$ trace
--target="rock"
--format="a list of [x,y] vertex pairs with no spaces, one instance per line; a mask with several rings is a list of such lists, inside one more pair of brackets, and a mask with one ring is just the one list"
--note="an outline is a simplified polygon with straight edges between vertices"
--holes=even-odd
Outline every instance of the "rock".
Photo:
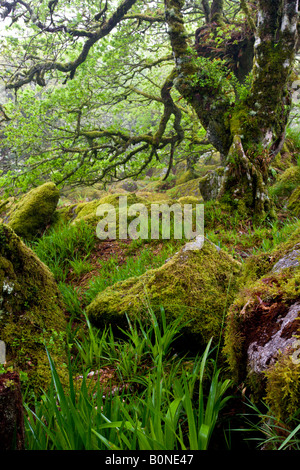
[[222,184],[224,172],[224,167],[220,167],[213,171],[207,173],[204,177],[200,178],[199,182],[199,186],[201,194],[205,202],[206,201],[216,199],[219,193]]
[[288,201],[287,208],[291,213],[297,217],[299,217],[300,215],[300,186],[298,186],[292,193]]
[[101,292],[87,308],[87,313],[91,322],[100,329],[109,324],[115,327],[127,327],[126,312],[131,320],[138,318],[147,322],[149,302],[155,313],[159,316],[163,305],[168,322],[182,315],[182,323],[189,322],[183,329],[183,341],[186,347],[200,350],[209,340],[213,336],[217,344],[221,330],[222,320],[226,306],[232,302],[236,289],[236,279],[241,269],[241,265],[225,252],[217,248],[206,240],[204,244],[189,245],[190,250],[185,246],[160,268],[150,270],[141,276],[117,283]]
[[[297,338],[300,332],[300,265],[299,260],[300,234],[298,229],[288,240],[271,253],[260,259],[261,264],[256,271],[250,263],[247,267],[252,266],[251,274],[243,277],[247,281],[230,307],[226,321],[224,353],[227,357],[232,375],[236,382],[249,390],[253,400],[265,399],[274,414],[280,419],[290,416],[300,407],[300,360],[293,361],[292,357],[296,350],[300,349]],[[257,278],[258,272],[262,276]]]
[[277,179],[276,183],[272,186],[270,190],[272,195],[275,195],[279,197],[285,197],[291,195],[294,189],[298,187],[300,183],[300,166],[291,166],[284,171]]
[[[55,220],[54,224],[55,227],[61,223],[70,223],[75,224],[79,222],[83,222],[95,228],[95,233],[101,218],[105,218],[106,214],[103,216],[99,215],[98,207],[101,211],[101,205],[108,205],[115,209],[116,231],[116,236],[118,239],[119,221],[119,207],[121,201],[121,206],[127,202],[127,216],[128,228],[132,220],[136,219],[137,215],[133,213],[129,214],[131,208],[138,210],[136,205],[142,204],[148,217],[148,235],[150,238],[151,218],[151,210],[153,206],[159,206],[160,210],[166,208],[170,208],[175,204],[181,208],[183,214],[183,204],[190,204],[195,208],[196,204],[201,201],[197,198],[192,196],[185,196],[177,201],[169,198],[165,193],[156,193],[141,191],[135,193],[117,194],[109,194],[99,199],[93,201],[76,204],[72,204],[58,209],[55,214]],[[170,220],[171,232],[170,237],[172,237],[174,225],[173,220],[173,214],[171,210]],[[124,211],[124,216],[126,215]]]
[[[284,315],[283,317],[279,314],[276,319],[274,325],[274,331],[270,338],[267,342],[260,342],[260,338],[250,344],[247,351],[247,356],[249,363],[249,367],[253,372],[258,373],[265,372],[268,368],[276,363],[279,351],[283,352],[292,348],[295,343],[295,337],[289,335],[288,332],[291,329],[295,331],[294,325],[298,318],[300,313],[300,302],[296,302],[289,307],[287,311],[283,310]],[[259,333],[262,338],[264,336],[269,337],[269,333],[270,325],[265,325],[264,330]]]
[[149,201],[132,193],[127,193],[125,194],[120,193],[108,194],[98,199],[91,201],[68,205],[55,211],[55,225],[71,222],[71,223],[84,222],[96,228],[100,218],[97,214],[98,207],[103,204],[108,204],[112,206],[116,209],[117,218],[118,220],[118,214],[120,197],[127,197],[127,206],[140,203],[148,205]]
[[186,183],[191,180],[196,179],[197,177],[196,173],[191,169],[189,169],[178,176],[176,181],[176,185],[180,185]]
[[123,190],[130,192],[134,192],[138,190],[138,186],[136,182],[131,180],[127,180],[129,181],[124,181],[121,186]]
[[8,226],[0,223],[0,339],[6,344],[6,363],[12,365],[18,370],[25,371],[28,375],[30,386],[38,392],[40,387],[48,387],[50,380],[50,369],[45,348],[45,344],[49,346],[49,351],[54,360],[59,358],[59,370],[63,371],[64,348],[63,335],[66,325],[60,293],[51,272]]
[[[272,271],[274,272],[278,272],[282,270],[282,269],[286,269],[292,267],[296,267],[300,265],[300,249],[297,249],[296,250],[297,246],[296,245],[293,249],[284,256],[273,266]],[[299,243],[299,248],[300,248],[300,244]]]
[[242,274],[240,280],[241,287],[253,284],[257,280],[267,275],[272,271],[276,272],[282,269],[294,266],[298,266],[298,251],[300,254],[300,222],[299,225],[295,232],[288,237],[286,241],[277,246],[272,250],[248,257],[245,261]]
[[166,193],[167,196],[172,199],[177,200],[183,197],[195,197],[200,201],[198,202],[203,201],[203,199],[200,191],[199,182],[202,178],[196,178],[198,179],[193,179],[188,181],[188,182],[178,185],[172,188],[167,190]]
[[195,205],[200,203],[201,201],[201,199],[194,196],[183,196],[177,200],[178,203],[182,205],[189,204]]
[[49,182],[31,190],[10,207],[3,220],[3,222],[10,226],[15,232],[18,235],[25,239],[30,240],[37,236],[41,235],[43,231],[50,222],[58,203],[59,197],[59,191],[54,183]]

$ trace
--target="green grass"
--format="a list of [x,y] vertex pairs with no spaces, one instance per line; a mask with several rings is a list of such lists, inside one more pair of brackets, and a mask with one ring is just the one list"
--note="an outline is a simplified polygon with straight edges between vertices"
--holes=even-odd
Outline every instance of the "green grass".
[[95,245],[96,239],[96,235],[94,229],[83,222],[72,225],[70,224],[62,224],[60,227],[50,231],[36,242],[32,244],[32,248],[37,255],[49,268],[53,273],[57,281],[64,281],[70,268],[76,269],[77,272],[87,268],[87,259],[91,253]]
[[[220,413],[230,397],[229,392],[230,380],[222,380],[212,357],[211,341],[201,356],[197,356],[192,362],[187,362],[182,358],[175,361],[172,352],[172,343],[180,333],[179,322],[159,324],[150,309],[150,326],[144,327],[140,324],[130,325],[126,340],[121,341],[112,337],[111,331],[91,338],[91,324],[89,326],[92,353],[106,365],[109,360],[115,367],[117,360],[121,371],[119,384],[124,383],[125,377],[132,384],[140,384],[140,389],[118,391],[104,394],[100,383],[96,382],[91,390],[87,377],[91,356],[82,353],[82,344],[79,344],[78,353],[83,361],[84,372],[79,390],[73,376],[72,363],[69,359],[69,385],[66,390],[62,385],[50,355],[48,354],[53,386],[30,406],[25,403],[26,449],[31,450],[99,450],[103,449],[128,450],[202,450],[207,449]],[[141,361],[135,369],[131,367],[135,359],[132,355],[135,351]],[[126,364],[124,359],[128,353],[128,343],[134,346]],[[147,365],[146,373],[141,374],[140,365],[146,361]]]
[[243,434],[248,435],[247,440],[251,442],[255,450],[296,450],[300,451],[300,428],[299,409],[295,416],[290,416],[287,422],[279,422],[272,413],[268,405],[262,401],[260,404],[254,403],[247,399],[246,404],[248,407],[249,413],[244,413],[243,418],[244,424],[243,428],[231,430]]
[[263,225],[263,226],[246,227],[241,231],[222,229],[216,230],[211,230],[206,233],[206,237],[212,242],[236,258],[242,260],[240,253],[244,251],[247,256],[273,250],[281,243],[285,242],[289,236],[291,236],[298,227],[299,229],[299,219],[288,219],[283,222],[277,221]]
[[171,243],[166,243],[158,254],[154,254],[149,248],[145,247],[140,251],[136,257],[128,257],[124,264],[120,265],[118,261],[117,257],[112,257],[106,262],[102,264],[101,275],[93,278],[89,281],[89,285],[84,294],[85,304],[90,303],[98,293],[102,292],[105,288],[114,284],[119,281],[123,281],[131,277],[137,277],[145,273],[147,270],[157,268],[163,265],[165,261],[173,255],[176,250],[176,246]]

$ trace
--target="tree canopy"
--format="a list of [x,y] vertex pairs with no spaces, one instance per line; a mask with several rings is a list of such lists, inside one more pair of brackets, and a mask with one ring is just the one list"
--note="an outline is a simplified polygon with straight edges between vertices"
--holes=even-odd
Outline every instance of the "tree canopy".
[[271,211],[271,204],[266,188],[267,174],[270,163],[282,147],[290,111],[294,61],[298,46],[298,0],[259,0],[250,2],[243,0],[208,0],[196,1],[171,0],[146,2],[141,0],[107,1],[33,1],[0,0],[0,9],[6,28],[2,35],[1,76],[7,91],[12,97],[1,104],[2,146],[9,148],[11,153],[10,163],[5,170],[5,183],[26,187],[50,178],[58,184],[85,184],[139,176],[151,165],[166,167],[166,178],[176,158],[184,158],[192,163],[211,147],[220,152],[226,171],[219,197],[234,199],[238,196],[246,198],[246,206],[261,213]]

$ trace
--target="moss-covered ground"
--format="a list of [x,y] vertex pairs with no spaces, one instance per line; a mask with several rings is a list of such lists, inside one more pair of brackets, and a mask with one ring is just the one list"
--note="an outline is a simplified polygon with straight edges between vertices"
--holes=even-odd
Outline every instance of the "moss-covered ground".
[[[100,386],[107,396],[128,392],[132,396],[143,398],[157,365],[143,331],[152,326],[153,317],[158,319],[159,328],[163,328],[163,318],[168,326],[182,315],[184,320],[191,320],[203,328],[198,340],[199,348],[195,353],[195,335],[192,342],[174,342],[164,357],[164,373],[175,399],[178,389],[172,387],[183,370],[189,371],[196,362],[196,354],[202,354],[210,338],[214,336],[212,358],[216,359],[215,367],[220,367],[221,379],[232,380],[230,360],[239,362],[239,356],[223,348],[223,335],[226,327],[226,316],[231,304],[243,303],[237,292],[246,287],[249,294],[285,252],[299,242],[300,223],[293,208],[287,204],[298,187],[297,177],[292,186],[282,184],[291,181],[291,173],[298,174],[292,166],[276,170],[281,176],[272,180],[278,219],[254,225],[251,218],[245,218],[241,212],[234,211],[222,201],[203,201],[199,189],[198,178],[164,189],[153,181],[138,183],[138,191],[129,193],[118,188],[110,192],[98,188],[87,202],[85,190],[76,194],[69,192],[62,197],[52,218],[52,224],[42,235],[26,243],[52,273],[63,302],[64,325],[58,329],[65,340],[66,358],[59,360],[52,350],[55,364],[71,370],[76,403],[79,408],[84,401],[82,397],[83,390],[90,398],[95,396],[95,387]],[[100,201],[118,207],[118,197],[126,194],[129,204],[142,202],[147,207],[154,203],[204,204],[205,232],[206,241],[203,250],[191,254],[188,261],[176,262],[186,241],[174,238],[153,240],[149,239],[101,240],[96,236],[97,216],[96,211]],[[251,400],[251,394],[237,382],[232,381],[229,393],[233,396],[221,413],[211,443],[212,448],[221,449],[236,448],[255,449],[257,445],[249,440],[249,424],[243,415],[247,399],[255,415],[251,430],[263,443],[265,439],[265,422],[262,416],[269,415],[269,434],[274,436],[274,448],[278,448],[298,423],[296,414],[299,404],[297,396],[298,370],[286,367],[285,356],[269,374],[269,386],[258,410]],[[277,378],[282,376],[290,371],[285,384],[290,401],[289,416],[284,415],[284,433],[277,432],[276,413],[283,413],[279,403],[284,400],[284,395],[274,394],[284,384]],[[240,329],[235,325],[227,337],[238,350]],[[21,342],[29,342],[28,335],[19,331],[15,338],[21,356]],[[293,283],[287,283],[286,296],[293,300],[297,299]],[[22,377],[24,392],[28,384],[28,372],[25,367]],[[245,432],[226,434],[224,429],[240,427]],[[234,289],[229,295],[228,282],[234,270]],[[7,340],[9,325],[2,330],[2,339]],[[39,328],[32,325],[29,333],[30,341],[36,341],[32,328]],[[73,391],[64,382],[63,387],[66,395]],[[37,393],[35,406],[38,411],[40,397]],[[188,433],[188,425],[183,422],[182,431]],[[294,388],[286,385],[290,379],[296,384]],[[141,322],[140,331],[135,330],[136,322]],[[2,366],[3,370],[13,367],[10,363]],[[32,407],[33,398],[25,394]],[[28,288],[31,269],[28,263]],[[271,297],[274,293],[267,292],[267,287],[264,295]],[[101,310],[92,307],[100,302]],[[211,370],[208,361],[207,372],[210,377]],[[154,335],[152,347],[159,338]],[[191,318],[187,318],[187,312],[192,312]],[[49,325],[52,330],[53,315]],[[50,336],[53,345],[57,341]],[[46,372],[51,375],[50,365]],[[240,362],[235,371],[240,371]],[[131,398],[126,398],[131,407]]]

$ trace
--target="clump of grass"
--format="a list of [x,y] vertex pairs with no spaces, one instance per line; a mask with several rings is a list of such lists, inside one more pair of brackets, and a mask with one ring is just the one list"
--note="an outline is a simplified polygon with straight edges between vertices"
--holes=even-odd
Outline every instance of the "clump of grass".
[[249,413],[243,414],[244,427],[237,429],[232,429],[232,431],[242,433],[247,436],[245,441],[252,441],[254,443],[256,450],[300,450],[300,429],[299,410],[295,415],[291,415],[287,421],[288,422],[281,422],[275,417],[270,408],[263,400],[260,405],[248,399],[246,403],[249,409]]
[[82,313],[82,308],[80,298],[79,299],[80,293],[80,289],[76,288],[71,285],[69,285],[64,282],[59,282],[58,287],[63,297],[66,310],[70,314],[71,318],[73,318],[80,317]]
[[48,266],[53,273],[57,281],[64,281],[68,273],[70,266],[82,272],[82,268],[86,269],[87,265],[84,263],[91,253],[95,245],[96,237],[94,229],[84,222],[80,222],[76,224],[63,224],[54,230],[51,230],[45,235],[33,244],[32,248],[40,259]]
[[[111,331],[96,337],[89,326],[91,348],[88,356],[84,355],[84,364],[95,354],[106,364],[110,361],[115,367],[117,355],[122,377],[128,373],[127,366],[131,366],[130,374],[132,382],[139,382],[142,386],[141,391],[129,391],[124,387],[112,393],[104,393],[100,381],[96,382],[92,390],[88,383],[88,369],[83,374],[80,389],[75,384],[71,360],[69,360],[69,386],[67,390],[62,386],[53,361],[48,353],[53,385],[41,398],[35,400],[34,406],[25,405],[26,415],[25,421],[27,450],[99,450],[103,449],[122,450],[200,450],[207,449],[220,412],[229,398],[228,393],[230,382],[220,378],[220,370],[209,365],[211,350],[211,340],[202,355],[195,358],[192,366],[186,367],[183,360],[175,361],[171,351],[173,342],[180,332],[179,321],[167,324],[165,320],[160,325],[150,309],[150,322],[148,327],[144,327],[140,324],[130,324],[126,340],[120,341],[113,337]],[[140,368],[134,369],[134,349],[141,359],[147,357],[148,362],[147,373],[140,374]],[[129,350],[128,343],[133,345],[128,363],[124,365],[124,359]],[[81,357],[83,344],[78,344]]]

